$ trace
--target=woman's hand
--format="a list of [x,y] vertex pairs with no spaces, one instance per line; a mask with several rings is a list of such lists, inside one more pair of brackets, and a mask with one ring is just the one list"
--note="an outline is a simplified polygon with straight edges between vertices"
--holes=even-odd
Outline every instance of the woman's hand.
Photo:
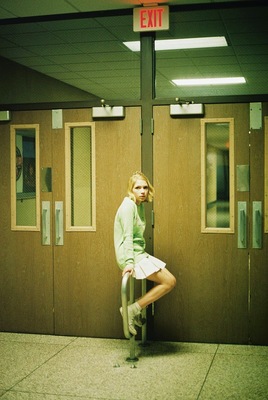
[[123,269],[122,274],[123,277],[127,272],[129,272],[131,276],[133,273],[133,267],[132,265],[128,265]]

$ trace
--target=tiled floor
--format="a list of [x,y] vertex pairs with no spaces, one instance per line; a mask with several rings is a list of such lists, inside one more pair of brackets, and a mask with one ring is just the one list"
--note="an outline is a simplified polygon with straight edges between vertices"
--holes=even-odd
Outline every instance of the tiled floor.
[[254,346],[153,342],[144,347],[135,342],[135,354],[140,359],[136,362],[126,360],[130,353],[129,341],[124,340],[99,339],[4,333],[0,333],[0,400],[81,400],[85,399],[140,400],[188,400],[263,399],[268,400],[268,347]]

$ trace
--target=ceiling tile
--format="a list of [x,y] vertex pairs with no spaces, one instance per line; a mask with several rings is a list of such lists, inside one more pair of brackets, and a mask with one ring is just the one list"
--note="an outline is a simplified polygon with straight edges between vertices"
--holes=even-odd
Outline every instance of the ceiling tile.
[[[121,42],[128,40],[139,40],[140,34],[133,31],[132,12],[123,12],[124,15],[116,15],[108,10],[123,10],[140,4],[140,0],[60,0],[48,2],[41,0],[23,0],[23,8],[21,0],[4,0],[0,6],[0,55],[21,64],[101,97],[114,99],[139,97],[139,84],[140,54],[129,51]],[[170,13],[170,30],[156,33],[156,39],[226,35],[229,47],[156,52],[157,96],[161,97],[184,96],[214,96],[260,94],[268,94],[268,82],[267,78],[268,64],[268,5],[250,7],[248,2],[235,2],[234,8],[231,1],[225,1],[224,7],[215,7],[215,3],[222,3],[215,0],[175,0],[168,3],[172,5],[187,5],[179,11]],[[201,77],[210,75],[214,76],[243,73],[248,83],[234,87],[213,87],[178,88],[170,83],[170,79],[194,76]],[[101,11],[94,15],[81,18],[80,12],[94,12]],[[25,20],[15,21],[16,16],[31,18],[31,22]],[[202,9],[196,5],[203,4]],[[34,19],[41,16],[48,16],[42,18]]]

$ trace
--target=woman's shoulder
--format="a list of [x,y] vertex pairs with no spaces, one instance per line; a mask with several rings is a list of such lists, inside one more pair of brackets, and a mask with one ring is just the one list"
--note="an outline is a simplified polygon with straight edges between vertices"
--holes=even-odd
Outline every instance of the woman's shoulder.
[[120,206],[119,207],[118,211],[120,214],[123,213],[128,212],[135,213],[137,209],[137,207],[133,200],[132,201],[129,197],[125,197],[122,202]]
[[135,209],[136,207],[136,205],[133,200],[132,201],[129,197],[125,197],[122,202],[121,205],[122,206],[128,208]]

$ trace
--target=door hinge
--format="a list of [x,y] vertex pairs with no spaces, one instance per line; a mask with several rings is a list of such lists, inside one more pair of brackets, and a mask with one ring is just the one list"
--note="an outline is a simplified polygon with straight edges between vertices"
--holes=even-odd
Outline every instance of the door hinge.
[[[154,133],[154,120],[153,118],[151,120],[150,129],[152,136]],[[144,120],[140,119],[140,133],[142,136],[143,132],[143,121]]]

